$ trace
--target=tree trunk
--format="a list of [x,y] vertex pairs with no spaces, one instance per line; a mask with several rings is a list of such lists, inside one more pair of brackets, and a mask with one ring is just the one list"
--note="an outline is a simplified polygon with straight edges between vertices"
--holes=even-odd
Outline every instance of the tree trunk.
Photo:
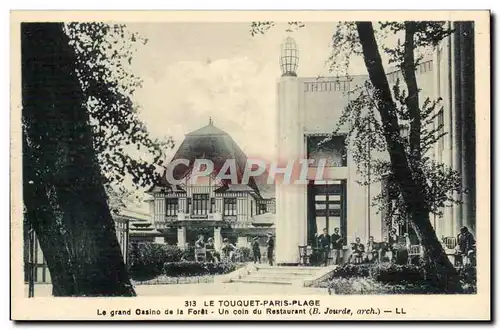
[[93,147],[91,128],[80,85],[75,72],[76,57],[63,30],[63,25],[56,23],[23,23],[21,27],[22,67],[23,175],[23,195],[28,221],[35,231],[51,274],[54,296],[134,296],[135,293],[128,277],[116,235],[113,221],[106,200],[106,196]]
[[416,28],[416,22],[412,21],[405,22],[405,35],[404,54],[402,64],[402,69],[403,77],[407,86],[408,92],[408,96],[406,102],[411,120],[410,129],[410,144],[411,156],[416,160],[420,160],[421,156],[421,145],[420,141],[421,127],[421,123],[419,99],[419,93],[415,70],[416,70],[416,66],[414,54],[415,45],[414,43],[414,39]]
[[400,135],[396,107],[384,69],[371,22],[357,22],[357,29],[362,47],[364,59],[371,83],[375,89],[377,108],[381,116],[385,139],[388,147],[388,151],[394,176],[400,188],[406,209],[406,214],[408,214],[415,230],[421,241],[425,254],[425,263],[428,270],[429,279],[434,282],[435,286],[446,292],[456,292],[460,290],[457,273],[444,251],[431,224],[429,216],[429,209],[425,201],[421,181],[412,173],[409,163]]

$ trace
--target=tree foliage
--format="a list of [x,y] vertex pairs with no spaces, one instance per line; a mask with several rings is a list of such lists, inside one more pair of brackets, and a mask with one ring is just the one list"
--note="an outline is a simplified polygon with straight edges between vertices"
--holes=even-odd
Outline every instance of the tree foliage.
[[142,79],[132,73],[131,65],[135,51],[142,45],[146,44],[147,40],[123,25],[116,24],[112,25],[100,22],[90,23],[69,23],[64,27],[77,56],[77,74],[84,94],[93,132],[94,145],[110,203],[114,210],[121,207],[134,196],[134,192],[140,188],[154,184],[159,178],[157,168],[161,166],[165,150],[173,148],[173,141],[169,138],[164,141],[151,137],[146,127],[139,117],[139,108],[133,101],[134,92],[142,86]]
[[116,233],[116,229],[106,199],[101,170],[98,165],[88,110],[85,106],[86,95],[82,93],[81,82],[77,76],[77,58],[61,23],[21,23],[22,96],[23,150],[23,196],[26,224],[34,230],[50,272],[54,296],[135,296],[134,291],[128,277]]

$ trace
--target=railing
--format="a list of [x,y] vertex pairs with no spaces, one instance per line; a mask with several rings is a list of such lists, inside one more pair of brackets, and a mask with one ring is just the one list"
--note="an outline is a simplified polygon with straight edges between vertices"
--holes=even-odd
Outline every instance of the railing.
[[346,91],[350,89],[350,82],[345,80],[341,81],[337,80],[327,80],[329,81],[317,80],[319,81],[304,82],[304,92],[321,92],[342,91]]

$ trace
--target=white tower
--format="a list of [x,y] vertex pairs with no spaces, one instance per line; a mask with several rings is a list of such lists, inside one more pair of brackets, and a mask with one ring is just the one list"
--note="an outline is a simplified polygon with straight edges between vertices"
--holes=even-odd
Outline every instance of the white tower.
[[[287,162],[294,160],[296,168],[299,164],[299,160],[305,158],[305,150],[303,126],[303,116],[300,105],[301,92],[299,80],[296,73],[299,60],[299,52],[293,38],[287,37],[282,45],[280,61],[282,76],[278,83],[278,160],[281,166],[286,166]],[[307,230],[306,225],[307,220],[306,213],[306,184],[297,185],[292,183],[296,180],[292,177],[290,184],[282,184],[277,180],[276,199],[276,264],[297,264],[299,260],[299,245],[306,245]]]

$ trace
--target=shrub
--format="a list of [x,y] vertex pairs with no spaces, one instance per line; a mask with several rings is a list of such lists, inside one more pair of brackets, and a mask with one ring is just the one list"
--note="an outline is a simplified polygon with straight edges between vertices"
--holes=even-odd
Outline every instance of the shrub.
[[242,247],[238,249],[240,250],[242,255],[242,260],[240,261],[245,262],[252,261],[253,255],[253,254],[250,248],[246,247]]
[[343,277],[341,278],[360,277],[370,277],[377,281],[387,283],[402,283],[415,282],[424,280],[424,276],[423,272],[419,266],[411,265],[400,265],[389,263],[377,263],[373,264],[347,264],[337,267],[330,278],[336,278]]
[[462,288],[465,294],[466,293],[473,294],[477,293],[477,277],[476,268],[474,267],[465,267],[459,270],[459,275]]
[[411,265],[402,265],[387,263],[383,263],[370,269],[370,275],[374,280],[385,283],[414,283],[425,280],[425,277],[423,271],[419,266]]
[[181,260],[184,261],[194,261],[195,259],[195,246],[191,245],[189,245],[186,249],[182,251],[182,255]]
[[414,283],[392,284],[379,282],[370,277],[353,277],[351,278],[335,278],[330,281],[328,285],[328,290],[330,294],[342,295],[361,294],[371,295],[376,294],[434,294],[440,291],[425,281],[419,281]]
[[183,252],[176,246],[147,242],[132,245],[129,262],[129,273],[133,279],[147,279],[156,277],[162,273],[164,262],[175,262],[180,261]]
[[180,262],[168,262],[164,264],[162,274],[168,276],[177,277],[182,276],[186,277],[208,275],[217,275],[226,274],[236,270],[240,267],[240,264],[231,263],[223,262],[214,263],[204,262],[198,262],[182,261]]
[[370,271],[372,267],[373,269],[373,264],[343,264],[345,265],[338,266],[334,271],[331,277],[334,278],[340,277],[344,278],[355,277],[366,277],[370,276]]

